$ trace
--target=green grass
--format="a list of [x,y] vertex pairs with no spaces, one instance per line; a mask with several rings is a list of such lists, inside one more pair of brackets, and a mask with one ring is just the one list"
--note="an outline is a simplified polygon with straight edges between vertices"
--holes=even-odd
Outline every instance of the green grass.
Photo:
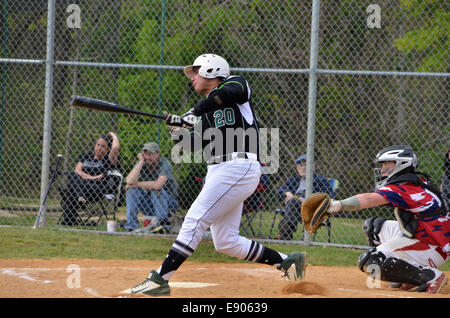
[[[158,238],[142,236],[125,236],[54,230],[50,229],[39,229],[11,227],[0,228],[0,235],[2,239],[0,243],[0,258],[85,258],[108,259],[139,260],[163,260],[175,239]],[[311,247],[292,245],[268,244],[268,246],[287,254],[294,251],[304,251],[308,253],[309,262],[314,265],[331,265],[354,266],[358,256],[362,251],[358,250],[342,249],[330,247]],[[246,262],[221,254],[214,250],[212,240],[202,241],[190,260],[196,262]]]
[[[12,197],[4,196],[0,196],[0,209],[33,210],[39,210],[40,204],[40,200],[33,198]],[[55,199],[47,199],[47,205],[49,209],[54,209],[60,206],[59,200]]]
[[[362,225],[363,219],[347,217],[331,218],[332,224],[331,239],[331,243],[344,244],[351,246],[357,245],[362,246],[367,245],[362,229]],[[256,215],[253,221],[253,228],[257,237],[276,237],[279,233],[278,228],[278,224],[281,218],[278,214],[274,220],[274,211],[266,210],[261,213]],[[33,226],[38,211],[24,210],[6,210],[7,214],[0,215],[0,225],[21,226]],[[61,211],[56,208],[47,213],[47,228],[55,228],[59,227],[57,224]],[[328,242],[328,229],[324,226],[319,229],[315,238],[315,242]],[[301,241],[303,234],[302,225],[299,224],[298,229],[294,234],[293,240]],[[126,220],[126,212],[125,207],[120,207],[117,216],[119,220]],[[94,230],[105,231],[106,226],[103,222]],[[244,233],[241,226],[241,233],[245,236],[249,236],[248,233]],[[93,229],[85,226],[84,229]],[[124,231],[122,228],[118,231]]]
[[[367,245],[362,229],[363,219],[348,217],[335,217],[331,219],[332,224],[331,235],[331,242],[336,243],[350,245],[359,245],[363,246]],[[259,224],[261,221],[261,231],[262,236],[277,236],[279,233],[278,228],[278,224],[282,217],[277,214],[272,231],[272,235],[270,235],[270,230],[273,222],[274,212],[272,211],[264,211],[262,214],[261,220],[259,215],[256,216],[253,222],[253,228],[258,234],[260,225]],[[328,242],[328,233],[327,228],[324,226],[317,231],[316,239],[315,240],[319,242]],[[298,230],[294,233],[293,240],[302,240],[303,231],[301,223],[298,226]]]
[[[57,258],[82,258],[105,259],[138,260],[163,260],[175,239],[172,238],[159,238],[143,236],[131,236],[109,235],[83,232],[63,231],[51,229],[34,229],[27,227],[0,227],[0,258],[42,258],[46,259]],[[356,266],[358,257],[362,252],[362,250],[331,247],[272,244],[265,245],[286,254],[295,251],[305,251],[308,255],[308,261],[311,265],[334,266]],[[207,240],[202,242],[189,260],[195,262],[219,262],[236,263],[244,261],[221,254],[214,250],[212,241]],[[441,269],[450,271],[450,265],[446,263]]]

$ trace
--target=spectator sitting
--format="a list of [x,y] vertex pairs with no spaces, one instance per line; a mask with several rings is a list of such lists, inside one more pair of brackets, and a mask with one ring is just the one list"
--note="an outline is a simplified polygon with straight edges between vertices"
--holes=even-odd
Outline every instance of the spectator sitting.
[[[297,166],[297,174],[291,176],[283,186],[278,189],[278,195],[285,205],[285,212],[283,218],[278,225],[281,240],[292,240],[294,232],[297,230],[298,223],[302,221],[300,209],[302,203],[305,198],[306,184],[306,155],[301,155],[295,162]],[[322,175],[314,174],[313,177],[313,193],[318,192],[324,192],[330,194],[334,199],[334,194],[332,188],[328,179]]]
[[[160,156],[160,148],[156,143],[151,142],[144,145],[141,152],[137,155],[138,161],[130,172],[126,178],[126,206],[127,222],[125,225],[126,231],[133,231],[142,232],[151,231],[154,233],[166,233],[170,232],[169,212],[178,209],[177,194],[177,186],[173,176],[173,170],[171,165],[167,159]],[[138,229],[139,223],[138,214],[139,210],[143,213],[145,218],[152,216],[156,216],[157,224],[150,224],[146,223],[143,228]]]
[[58,223],[65,226],[83,225],[80,217],[77,211],[84,202],[94,202],[102,198],[109,186],[106,178],[108,171],[116,170],[119,165],[119,155],[120,145],[118,137],[115,133],[111,132],[106,135],[98,138],[95,144],[93,153],[86,153],[80,156],[74,171],[68,174],[68,179],[66,187],[61,192],[63,212]]

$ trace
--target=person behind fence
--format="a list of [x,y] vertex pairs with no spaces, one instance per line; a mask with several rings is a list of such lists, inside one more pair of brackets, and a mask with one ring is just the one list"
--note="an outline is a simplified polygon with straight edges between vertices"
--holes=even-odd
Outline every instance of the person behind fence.
[[418,165],[417,156],[411,147],[406,145],[397,145],[384,148],[376,156],[376,162],[380,167],[376,169],[376,184],[374,192],[358,194],[343,200],[332,200],[327,211],[331,214],[341,211],[354,211],[379,206],[390,205],[394,210],[395,220],[388,220],[382,217],[371,217],[364,222],[363,227],[370,249],[361,254],[358,260],[360,270],[370,275],[374,279],[391,282],[391,287],[395,287],[418,292],[439,293],[446,284],[448,280],[443,272],[438,269],[446,262],[450,253],[450,215],[443,204],[439,190],[434,186],[427,174],[417,171]]
[[445,155],[443,171],[442,180],[440,188],[444,202],[445,202],[447,210],[449,210],[450,208],[450,148],[446,153]]
[[[279,198],[285,203],[283,219],[281,219],[278,225],[279,232],[280,234],[279,239],[286,240],[292,240],[298,225],[302,220],[300,211],[302,202],[305,198],[306,184],[306,155],[302,155],[295,160],[297,173],[290,177],[285,184],[278,189]],[[313,192],[324,192],[330,194],[330,196],[334,198],[333,190],[329,181],[325,176],[318,174],[313,174]]]
[[58,224],[67,226],[84,225],[78,213],[78,209],[86,202],[92,202],[101,199],[108,189],[110,185],[107,181],[108,172],[118,168],[119,166],[119,159],[120,143],[117,134],[110,131],[107,135],[100,136],[96,141],[93,152],[86,153],[81,155],[75,167],[74,171],[68,174],[67,184],[65,188],[61,190],[62,206],[63,211]]
[[[170,213],[174,211],[178,208],[177,193],[177,185],[174,178],[172,166],[168,160],[160,155],[160,150],[159,145],[153,142],[149,142],[144,145],[141,152],[137,156],[138,160],[126,178],[126,207],[127,223],[124,225],[127,231],[162,233],[167,233],[171,230],[170,219]],[[138,228],[139,224],[138,213],[140,210],[144,215],[144,227]]]

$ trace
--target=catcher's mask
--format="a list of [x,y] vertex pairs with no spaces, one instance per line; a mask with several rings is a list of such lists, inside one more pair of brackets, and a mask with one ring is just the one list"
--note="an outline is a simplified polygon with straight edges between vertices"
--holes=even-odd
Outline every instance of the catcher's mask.
[[[412,148],[412,147],[405,145],[395,145],[397,146],[392,146],[382,149],[376,156],[375,163],[377,167],[374,169],[375,185],[375,189],[378,189],[385,185],[389,183],[392,178],[397,175],[409,172],[415,172],[418,166],[418,162],[417,157]],[[387,161],[391,161],[395,162],[395,167],[391,173],[387,176],[381,176],[381,170],[380,163]]]
[[211,79],[219,77],[220,78],[227,78],[230,74],[230,68],[228,62],[222,57],[218,55],[214,54],[202,54],[196,58],[192,65],[186,66],[184,69],[184,73],[190,80],[194,72],[194,67],[199,67],[198,74],[203,77]]

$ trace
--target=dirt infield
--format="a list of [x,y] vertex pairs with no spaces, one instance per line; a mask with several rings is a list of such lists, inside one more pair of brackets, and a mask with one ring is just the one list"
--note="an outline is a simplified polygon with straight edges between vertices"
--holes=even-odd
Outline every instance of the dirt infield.
[[[367,276],[355,267],[340,267],[308,266],[305,280],[294,284],[281,278],[281,272],[267,265],[248,263],[243,264],[203,263],[186,262],[171,279],[171,297],[180,298],[327,298],[450,298],[450,284],[445,287],[441,294],[435,295],[396,290],[383,281],[378,287],[375,282],[369,282],[373,288],[368,288]],[[159,266],[160,262],[147,261],[100,260],[90,259],[0,259],[0,298],[95,298],[134,297],[149,297],[125,295],[120,292],[143,280],[148,274],[150,270]],[[450,277],[450,272],[446,272],[447,277]]]

